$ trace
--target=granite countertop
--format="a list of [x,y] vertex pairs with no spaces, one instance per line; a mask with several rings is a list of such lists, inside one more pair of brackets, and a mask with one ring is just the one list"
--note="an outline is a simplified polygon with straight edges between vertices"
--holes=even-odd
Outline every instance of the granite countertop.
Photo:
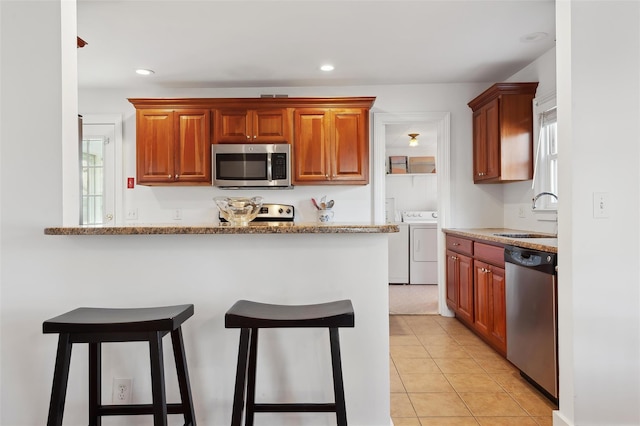
[[[446,234],[497,243],[553,253],[557,253],[558,241],[556,235],[530,231],[499,228],[478,228],[460,229],[450,228],[443,230]],[[505,233],[533,234],[543,236],[532,238],[517,238],[494,235]]]
[[398,226],[394,224],[347,224],[333,223],[329,224],[307,223],[291,223],[263,222],[261,223],[254,223],[248,226],[232,226],[228,224],[179,225],[171,224],[142,224],[115,226],[75,226],[49,227],[44,229],[45,235],[183,235],[188,234],[192,235],[201,234],[319,234],[392,233],[399,232]]

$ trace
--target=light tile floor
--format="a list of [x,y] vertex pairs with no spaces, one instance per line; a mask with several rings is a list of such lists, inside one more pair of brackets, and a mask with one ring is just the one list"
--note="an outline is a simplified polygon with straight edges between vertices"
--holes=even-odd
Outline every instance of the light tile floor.
[[552,410],[558,408],[518,375],[519,371],[455,319],[432,315],[390,315],[390,346],[391,414],[394,426],[523,426],[552,426]]

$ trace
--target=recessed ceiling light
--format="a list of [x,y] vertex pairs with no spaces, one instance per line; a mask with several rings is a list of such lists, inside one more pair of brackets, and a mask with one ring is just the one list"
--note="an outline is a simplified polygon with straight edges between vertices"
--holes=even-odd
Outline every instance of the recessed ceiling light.
[[539,41],[545,39],[548,35],[547,33],[543,32],[535,32],[522,36],[520,39],[521,42],[534,42]]
[[137,74],[146,76],[151,75],[155,73],[153,70],[147,69],[136,69],[136,72]]
[[334,66],[329,64],[324,64],[326,65],[323,65],[319,68],[323,71],[332,71],[334,70]]

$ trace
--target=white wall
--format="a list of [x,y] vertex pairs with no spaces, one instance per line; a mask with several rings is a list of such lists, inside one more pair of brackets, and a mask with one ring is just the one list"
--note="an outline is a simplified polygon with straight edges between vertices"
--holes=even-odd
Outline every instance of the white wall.
[[[81,114],[122,114],[124,135],[123,160],[125,177],[135,176],[135,110],[126,98],[149,97],[256,97],[263,93],[287,93],[290,97],[371,96],[377,97],[371,112],[390,112],[394,113],[444,111],[451,111],[451,155],[452,191],[460,197],[453,197],[453,222],[456,227],[502,226],[502,187],[498,185],[473,185],[471,159],[471,111],[466,104],[491,84],[447,84],[429,85],[292,88],[193,89],[119,90],[81,90],[79,94],[79,107]],[[180,223],[198,223],[212,221],[217,212],[212,199],[215,195],[231,193],[211,187],[174,188],[137,186],[132,190],[123,189],[124,209],[137,208],[139,212],[138,223],[172,222],[173,208],[183,208],[183,219]],[[297,220],[304,221],[313,220],[313,210],[309,198],[326,195],[336,200],[335,221],[354,221],[371,220],[371,197],[372,185],[364,186],[298,186],[288,191],[249,191],[265,197],[265,202],[284,202],[292,204],[297,208]],[[467,203],[484,205],[481,211],[466,208]]]
[[[534,214],[531,208],[532,204],[532,199],[535,194],[531,186],[532,180],[522,182],[515,182],[504,185],[504,226],[508,228],[553,233],[557,232],[557,222],[548,220],[550,215]],[[554,47],[522,70],[510,77],[507,81],[522,82],[535,81],[539,82],[536,93],[536,99],[544,99],[556,93],[556,51]],[[534,153],[536,152],[537,138],[534,138]],[[520,217],[520,208],[524,211],[524,217]],[[537,129],[534,129],[534,134],[537,135]]]
[[[621,1],[593,2],[557,1],[558,60],[559,200],[559,289],[560,409],[554,425],[640,425],[640,271],[640,209],[639,142],[640,92],[640,3]],[[608,192],[610,201],[608,219],[593,218],[593,192]]]
[[[555,424],[586,425],[639,425],[640,375],[639,229],[638,225],[640,193],[638,138],[639,95],[638,32],[640,16],[636,2],[566,2],[558,2],[558,93],[560,137],[560,196],[562,201],[559,222],[560,272],[560,330],[561,408]],[[56,2],[0,2],[1,103],[2,125],[0,129],[1,241],[1,325],[2,425],[21,426],[43,424],[49,395],[55,339],[41,334],[42,320],[80,304],[166,302],[164,291],[182,277],[156,273],[154,282],[145,282],[145,273],[168,261],[193,269],[192,277],[211,271],[210,259],[195,250],[208,250],[206,242],[193,238],[164,240],[155,238],[91,239],[43,236],[42,228],[62,223],[62,147],[60,7]],[[471,112],[465,104],[488,86],[462,84],[411,86],[302,89],[290,94],[330,96],[378,95],[374,112],[451,111],[452,225],[458,227],[496,226],[507,220],[501,203],[512,194],[498,185],[472,185],[471,164]],[[125,113],[125,135],[131,133],[133,109],[124,98],[149,96],[204,96],[197,91],[139,93],[81,92],[80,106],[84,113]],[[591,217],[593,191],[609,191],[611,202],[610,219],[596,220]],[[75,390],[69,409],[75,420],[69,424],[83,424],[85,399]],[[82,351],[74,353],[77,371],[72,374],[71,387],[83,389]],[[215,92],[215,96],[255,96],[250,89]],[[104,271],[89,285],[84,277],[97,269]],[[194,321],[200,331],[207,333],[212,324]],[[139,281],[123,281],[123,270]],[[172,201],[178,196],[161,194],[159,198]],[[206,353],[220,349],[211,343]],[[601,165],[599,173],[594,173],[593,164]],[[197,293],[185,293],[187,300]],[[203,194],[203,204],[211,194]],[[171,293],[171,301],[181,301]]]

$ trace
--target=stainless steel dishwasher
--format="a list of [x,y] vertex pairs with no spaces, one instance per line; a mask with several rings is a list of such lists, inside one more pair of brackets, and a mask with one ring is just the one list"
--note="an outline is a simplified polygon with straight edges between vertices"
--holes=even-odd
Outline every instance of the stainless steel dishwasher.
[[504,254],[505,262],[507,349],[507,359],[521,371],[521,375],[536,385],[557,403],[558,397],[557,327],[557,275],[556,270],[557,254],[532,250],[506,245]]

